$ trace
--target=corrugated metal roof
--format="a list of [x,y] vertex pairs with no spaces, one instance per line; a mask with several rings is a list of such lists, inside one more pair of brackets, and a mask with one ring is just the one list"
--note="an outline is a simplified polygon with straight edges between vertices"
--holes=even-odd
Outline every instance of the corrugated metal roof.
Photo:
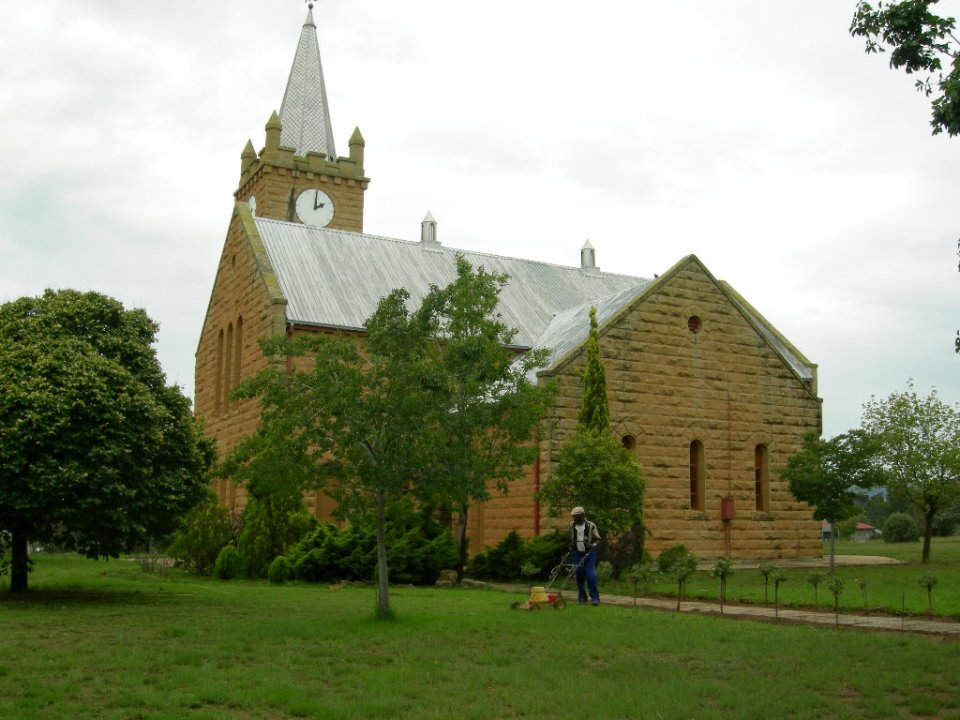
[[[501,293],[500,313],[506,326],[516,329],[515,346],[522,348],[545,348],[551,355],[547,369],[585,342],[589,331],[589,309],[596,307],[598,324],[602,325],[636,298],[654,280],[630,276],[455,249],[434,243],[428,244],[254,217],[256,227],[287,302],[287,319],[290,323],[361,330],[381,299],[397,287],[407,289],[412,307],[417,307],[433,285],[443,287],[456,279],[456,255],[462,255],[473,267],[510,276]],[[733,291],[727,296],[800,377],[809,381],[813,376],[813,367],[790,347],[767,322]]]
[[437,245],[425,246],[419,243],[266,219],[257,217],[255,223],[288,304],[287,317],[289,322],[361,330],[381,299],[395,288],[403,287],[410,293],[412,305],[418,305],[433,284],[442,287],[456,278],[455,256],[462,255],[476,268],[482,267],[488,272],[509,274],[509,279],[501,294],[500,312],[507,326],[518,329],[515,344],[521,347],[533,346],[557,313],[649,282],[640,278],[610,273],[588,274],[578,268],[466,251]]
[[[596,308],[597,325],[601,326],[633,300],[652,280],[634,279],[638,282],[613,295],[593,300],[558,313],[543,331],[537,341],[533,349],[545,349],[550,355],[545,367],[549,368],[585,342],[589,334],[589,314],[591,308]],[[535,372],[531,372],[528,377],[531,381],[535,379]]]

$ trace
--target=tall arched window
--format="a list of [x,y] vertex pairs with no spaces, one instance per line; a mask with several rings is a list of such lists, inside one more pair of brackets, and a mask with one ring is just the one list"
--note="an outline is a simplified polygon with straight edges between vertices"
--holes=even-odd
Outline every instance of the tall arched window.
[[215,400],[214,398],[215,414],[219,414],[222,410],[223,382],[224,348],[224,331],[221,329],[218,334],[216,356],[216,364],[214,386]]
[[241,376],[241,359],[243,335],[243,321],[242,316],[237,319],[235,332],[234,345],[234,354],[232,384],[233,387],[239,385]]
[[234,344],[234,332],[233,325],[231,322],[227,328],[224,354],[225,362],[223,376],[223,405],[225,409],[229,407],[229,394],[233,372]]
[[704,480],[705,476],[704,457],[704,448],[702,442],[698,440],[694,440],[690,444],[690,509],[697,511],[704,511]]
[[755,447],[755,490],[756,510],[759,512],[769,512],[769,487],[768,464],[768,451],[766,445],[760,444]]

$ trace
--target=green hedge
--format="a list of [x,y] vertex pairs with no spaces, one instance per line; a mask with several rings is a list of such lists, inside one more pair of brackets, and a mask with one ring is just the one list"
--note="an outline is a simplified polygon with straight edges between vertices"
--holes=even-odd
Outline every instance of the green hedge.
[[472,578],[483,580],[506,581],[518,580],[523,574],[521,568],[532,566],[536,572],[525,574],[528,579],[545,579],[549,577],[550,572],[562,559],[567,549],[568,539],[566,533],[555,530],[526,542],[514,529],[496,546],[474,556],[469,563],[467,574]]
[[[373,516],[365,515],[352,519],[349,525],[341,529],[329,523],[320,524],[297,544],[288,554],[294,578],[307,582],[369,581],[374,578],[377,563],[376,550],[376,526]],[[387,561],[390,581],[395,583],[434,584],[441,570],[456,567],[457,551],[448,528],[440,525],[432,518],[432,508],[414,509],[409,501],[402,501],[389,508],[386,530]]]

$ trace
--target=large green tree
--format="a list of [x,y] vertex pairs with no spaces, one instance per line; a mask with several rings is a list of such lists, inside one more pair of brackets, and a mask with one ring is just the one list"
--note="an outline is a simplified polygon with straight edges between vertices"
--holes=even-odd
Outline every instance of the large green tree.
[[208,482],[207,472],[214,455],[212,443],[204,438],[190,411],[189,402],[177,386],[167,386],[153,346],[158,328],[141,309],[126,310],[118,301],[94,292],[46,291],[41,297],[20,299],[0,306],[0,534],[9,533],[11,553],[11,591],[27,590],[28,541],[65,543],[90,558],[115,556],[133,546],[174,531],[182,515],[202,499]]
[[389,501],[408,493],[432,503],[442,497],[462,507],[471,499],[486,500],[491,480],[506,485],[536,453],[531,443],[546,397],[526,376],[537,356],[513,364],[504,342],[513,337],[495,315],[503,277],[475,270],[459,257],[455,282],[446,288],[433,287],[417,310],[410,311],[408,293],[400,288],[383,298],[367,323],[364,340],[319,334],[264,342],[266,354],[294,361],[276,363],[240,386],[237,396],[261,398],[262,416],[258,431],[238,445],[230,461],[234,476],[243,483],[298,482],[304,487],[324,487],[339,500],[339,511],[347,515],[372,512],[376,516],[378,567],[378,617],[390,615],[385,528],[385,514]]
[[960,410],[940,400],[935,389],[925,399],[918,396],[910,382],[906,391],[894,393],[884,400],[873,398],[865,404],[862,422],[863,429],[875,437],[878,456],[887,475],[886,486],[890,492],[906,500],[924,520],[924,535],[921,560],[928,563],[930,552],[930,543],[936,515],[960,503]]
[[639,463],[611,431],[605,372],[601,358],[596,310],[591,307],[589,332],[585,348],[585,364],[582,372],[583,392],[576,433],[559,450],[555,472],[542,486],[537,498],[548,506],[551,515],[556,516],[566,509],[579,505],[587,507],[589,516],[605,534],[616,536],[629,534],[632,538],[631,556],[639,556],[643,545],[642,510],[645,483]]
[[434,287],[424,302],[424,310],[434,315],[439,322],[440,356],[447,398],[433,408],[440,413],[431,422],[444,429],[442,441],[436,445],[437,461],[429,487],[435,490],[438,504],[452,502],[457,512],[458,577],[462,577],[467,551],[466,529],[470,501],[488,501],[492,483],[500,493],[507,493],[510,482],[522,476],[525,468],[535,461],[539,451],[532,439],[532,433],[545,413],[552,397],[550,388],[537,385],[530,374],[547,361],[543,352],[531,351],[519,357],[507,349],[513,345],[516,331],[505,324],[497,312],[500,293],[509,278],[505,275],[486,272],[483,267],[475,269],[462,257],[457,259],[457,279],[444,289]]
[[788,481],[791,493],[798,499],[814,506],[814,519],[831,523],[830,572],[835,570],[835,540],[839,523],[858,514],[861,508],[857,501],[862,497],[862,491],[882,483],[883,473],[876,461],[874,438],[859,429],[828,439],[821,439],[815,432],[804,435],[802,448],[788,458],[786,467],[781,471],[781,477]]
[[876,8],[862,0],[858,4],[849,30],[853,36],[865,38],[866,53],[883,53],[890,47],[890,66],[895,69],[902,69],[909,75],[920,75],[915,82],[916,88],[928,97],[933,96],[931,124],[933,135],[944,131],[953,136],[960,134],[960,43],[955,34],[956,20],[951,17],[943,17],[930,10],[939,0],[902,0],[898,2],[878,2]]

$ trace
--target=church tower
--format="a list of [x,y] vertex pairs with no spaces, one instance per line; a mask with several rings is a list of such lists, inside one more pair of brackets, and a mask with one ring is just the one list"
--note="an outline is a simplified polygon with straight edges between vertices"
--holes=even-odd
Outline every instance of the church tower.
[[279,113],[273,112],[265,126],[266,136],[264,148],[257,153],[249,140],[241,155],[241,178],[234,198],[248,203],[253,213],[259,216],[320,227],[362,232],[364,195],[370,179],[364,176],[364,140],[358,127],[349,139],[348,157],[337,157],[335,149],[317,36],[310,2]]

